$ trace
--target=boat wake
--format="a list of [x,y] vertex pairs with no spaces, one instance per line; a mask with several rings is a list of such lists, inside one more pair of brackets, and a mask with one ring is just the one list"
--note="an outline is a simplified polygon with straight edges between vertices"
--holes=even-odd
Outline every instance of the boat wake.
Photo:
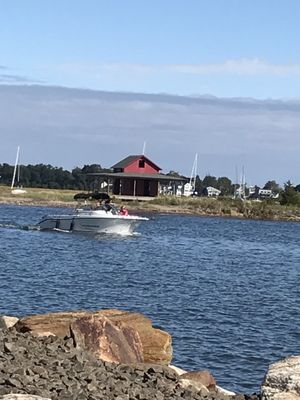
[[1,221],[0,222],[0,230],[1,228],[5,229],[9,229],[26,230],[31,230],[29,231],[36,230],[40,230],[40,227],[37,225],[22,225],[17,223],[13,221],[5,220]]
[[72,233],[72,231],[68,230],[61,229],[57,228],[53,228],[52,231],[54,231],[64,233]]

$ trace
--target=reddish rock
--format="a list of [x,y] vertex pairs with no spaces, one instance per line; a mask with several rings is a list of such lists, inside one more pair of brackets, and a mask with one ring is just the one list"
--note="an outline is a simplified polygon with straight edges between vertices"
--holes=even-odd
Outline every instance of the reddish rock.
[[172,337],[166,332],[159,329],[153,328],[151,320],[142,314],[113,309],[101,310],[93,312],[87,311],[78,311],[51,313],[39,315],[28,316],[19,320],[15,326],[18,331],[23,332],[29,331],[38,336],[47,336],[52,334],[61,337],[70,336],[70,326],[79,319],[92,316],[97,317],[106,317],[112,322],[114,326],[124,329],[124,324],[135,330],[138,334],[143,347],[143,358],[144,362],[149,363],[166,365],[170,364],[172,357]]
[[185,373],[181,375],[180,374],[180,379],[182,379],[190,381],[193,386],[193,383],[200,384],[204,386],[210,391],[216,391],[217,389],[216,382],[214,378],[210,373],[209,371],[205,370],[201,371],[193,371]]
[[142,345],[138,333],[132,328],[125,324],[120,323],[118,326],[106,317],[92,315],[94,316],[80,318],[71,324],[71,332],[75,342],[76,347],[83,349],[92,354],[95,358],[110,362],[130,364],[134,363],[143,362],[143,356]]
[[20,332],[30,332],[36,336],[49,336],[50,334],[64,338],[63,337],[70,336],[70,327],[71,323],[78,319],[91,314],[91,312],[85,311],[72,311],[70,312],[62,312],[42,314],[29,316],[22,318],[16,323],[15,328]]
[[115,323],[117,324],[121,322],[125,323],[136,330],[140,337],[143,347],[144,362],[156,364],[169,365],[172,359],[172,339],[171,335],[164,331],[159,329],[153,328],[151,320],[147,317],[141,314],[117,310],[104,310],[100,313],[106,316]]

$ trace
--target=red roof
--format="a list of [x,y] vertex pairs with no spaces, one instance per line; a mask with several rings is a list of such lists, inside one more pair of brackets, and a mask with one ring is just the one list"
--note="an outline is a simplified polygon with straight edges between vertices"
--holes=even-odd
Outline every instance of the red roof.
[[111,168],[116,169],[123,169],[127,167],[137,160],[138,159],[144,159],[147,163],[152,165],[157,171],[161,170],[162,169],[158,166],[148,158],[146,156],[142,155],[131,155],[118,162],[118,163],[112,166]]

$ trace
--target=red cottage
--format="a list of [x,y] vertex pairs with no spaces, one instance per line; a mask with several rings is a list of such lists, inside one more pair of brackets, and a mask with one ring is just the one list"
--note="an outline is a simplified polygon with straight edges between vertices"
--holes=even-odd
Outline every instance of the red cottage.
[[[113,194],[118,195],[143,196],[148,196],[153,197],[158,195],[158,176],[161,169],[144,155],[129,156],[112,166],[113,172],[115,175],[113,186]],[[117,178],[117,174],[123,174]]]
[[161,168],[144,155],[132,155],[125,158],[112,166],[112,173],[101,173],[89,174],[97,176],[100,180],[98,187],[103,187],[103,181],[109,184],[105,187],[112,188],[112,194],[122,197],[138,198],[145,197],[156,197],[160,192],[161,184],[173,186],[180,183],[185,183],[186,179],[182,177],[176,177],[160,174]]

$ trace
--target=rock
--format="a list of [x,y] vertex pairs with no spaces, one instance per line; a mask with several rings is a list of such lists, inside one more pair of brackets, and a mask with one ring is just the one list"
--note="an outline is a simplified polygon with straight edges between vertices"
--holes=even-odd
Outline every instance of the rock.
[[20,332],[30,332],[36,336],[48,336],[51,334],[63,338],[70,335],[70,326],[72,322],[79,318],[83,317],[87,315],[91,315],[91,313],[86,311],[77,311],[73,312],[65,312],[51,313],[36,315],[28,316],[20,319],[14,327]]
[[192,372],[183,373],[180,377],[180,382],[185,381],[189,381],[192,386],[199,387],[199,390],[201,390],[203,386],[209,390],[210,391],[216,391],[216,382],[214,378],[210,373],[209,371],[204,370],[202,371],[190,371]]
[[[236,395],[236,393],[223,388],[217,385],[215,387],[216,394],[217,393],[224,396],[226,399],[229,395],[229,398]],[[182,376],[184,374],[188,372],[174,365],[169,365],[169,369],[170,368],[174,371],[175,371],[178,376]],[[191,382],[184,382],[184,386],[185,385],[191,384]],[[220,395],[219,397],[221,397]]]
[[220,394],[224,394],[226,396],[235,396],[236,394],[236,393],[223,388],[217,385],[216,386],[216,392]]
[[169,365],[169,368],[173,369],[179,376],[185,373],[187,373],[187,371],[180,368],[174,365]]
[[201,394],[205,395],[209,394],[209,390],[205,387],[206,386],[200,383],[202,382],[199,382],[187,379],[181,378],[179,384],[180,382],[180,386],[186,389],[190,388],[191,387],[198,391],[201,391]]
[[0,399],[3,400],[51,400],[51,399],[38,396],[25,394],[9,394],[1,396],[0,395]]
[[12,327],[17,323],[19,319],[17,317],[5,316],[0,316],[0,329],[8,329]]
[[[73,340],[69,338],[62,339],[56,336],[42,337],[37,337],[27,332],[22,334],[13,328],[0,331],[0,358],[1,362],[0,375],[0,396],[9,395],[15,396],[11,400],[30,399],[38,400],[33,395],[52,400],[126,400],[204,400],[200,392],[191,387],[184,389],[179,385],[178,376],[172,369],[163,365],[138,363],[134,365],[115,364],[89,358],[85,352],[73,347]],[[224,400],[208,395],[206,400]],[[14,346],[5,346],[14,342]],[[12,391],[20,396],[12,395]]]
[[72,323],[71,328],[71,332],[75,342],[76,347],[86,350],[90,353],[97,359],[110,362],[127,364],[143,362],[143,354],[142,345],[138,333],[131,327],[123,323],[119,323],[118,326],[106,317],[92,315],[94,316],[81,318]]
[[270,365],[263,382],[261,388],[261,394],[263,400],[300,400],[300,356],[291,356]]
[[143,358],[145,363],[153,363],[167,365],[172,361],[172,338],[168,333],[159,329],[153,328],[151,320],[142,314],[125,311],[111,309],[109,310],[101,310],[93,312],[87,311],[62,312],[37,315],[21,318],[14,327],[20,332],[30,332],[37,336],[46,336],[52,334],[63,338],[70,335],[70,328],[72,323],[81,318],[94,316],[99,317],[103,316],[112,321],[115,326],[125,324],[136,330],[142,343],[143,351]]
[[144,362],[156,364],[169,365],[172,359],[172,340],[171,335],[164,331],[156,328],[153,329],[151,320],[143,315],[138,313],[133,313],[125,311],[115,310],[105,310],[100,313],[116,323],[123,322],[135,329],[138,333],[142,342]]

